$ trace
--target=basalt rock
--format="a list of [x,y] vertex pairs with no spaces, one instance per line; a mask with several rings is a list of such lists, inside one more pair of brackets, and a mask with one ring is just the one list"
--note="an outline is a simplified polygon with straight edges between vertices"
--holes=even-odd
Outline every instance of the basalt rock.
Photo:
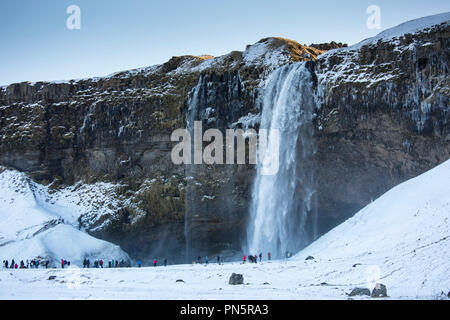
[[364,295],[371,296],[371,293],[369,289],[367,288],[355,288],[347,295],[352,296],[359,296]]
[[446,22],[413,34],[407,34],[394,38],[363,43],[355,48],[349,47],[324,54],[315,61],[315,67],[319,82],[318,93],[320,104],[315,120],[317,130],[315,135],[317,146],[316,160],[317,164],[317,183],[319,210],[319,234],[347,218],[397,184],[420,174],[447,160],[450,156],[449,106],[450,84],[449,80],[450,28]]
[[379,283],[378,282],[373,290],[372,289],[371,297],[387,297],[387,289],[385,285]]
[[346,47],[348,47],[348,45],[344,43],[332,41],[331,43],[310,44],[309,47],[317,48],[316,49],[328,51],[329,50],[341,48]]
[[229,283],[231,285],[238,285],[243,284],[244,279],[242,274],[238,274],[234,273],[230,276]]

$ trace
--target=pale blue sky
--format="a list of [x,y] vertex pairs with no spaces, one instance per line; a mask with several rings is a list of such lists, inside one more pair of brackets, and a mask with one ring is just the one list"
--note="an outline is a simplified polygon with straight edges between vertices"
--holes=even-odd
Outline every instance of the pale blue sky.
[[[221,55],[234,50],[244,50],[245,46],[268,36],[281,36],[308,44],[334,40],[352,44],[402,22],[424,16],[450,11],[450,0],[370,0],[339,1],[267,0],[164,0],[123,0],[0,0],[0,85],[19,81],[58,80],[106,75],[118,71],[162,63],[175,55],[191,54],[198,55],[202,54]],[[373,4],[381,7],[381,30],[370,30],[366,28],[366,8]],[[81,30],[70,30],[66,28],[67,13],[66,8],[73,3],[81,8]]]

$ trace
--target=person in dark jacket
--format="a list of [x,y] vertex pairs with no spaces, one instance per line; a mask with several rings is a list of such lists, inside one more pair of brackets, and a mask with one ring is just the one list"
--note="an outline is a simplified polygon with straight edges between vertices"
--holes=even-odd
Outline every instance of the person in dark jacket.
[[259,255],[260,263],[262,260],[262,253],[260,253]]

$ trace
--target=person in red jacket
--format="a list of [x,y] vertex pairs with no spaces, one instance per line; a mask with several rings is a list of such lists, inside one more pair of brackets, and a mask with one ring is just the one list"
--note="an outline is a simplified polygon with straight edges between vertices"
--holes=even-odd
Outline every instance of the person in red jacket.
[[271,254],[272,253],[268,252],[268,259],[270,262],[271,258]]
[[64,259],[61,259],[61,267],[64,268]]
[[247,262],[246,261],[246,257],[247,256],[243,255],[243,263]]
[[153,262],[154,266],[155,268],[157,265],[157,261],[155,258]]
[[100,267],[103,268],[103,260],[100,260]]

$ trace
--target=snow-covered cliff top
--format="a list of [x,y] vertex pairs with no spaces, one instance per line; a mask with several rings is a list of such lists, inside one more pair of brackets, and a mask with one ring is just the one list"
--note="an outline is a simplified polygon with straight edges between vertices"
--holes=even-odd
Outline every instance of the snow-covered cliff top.
[[424,31],[424,30],[443,23],[450,24],[450,12],[445,13],[437,14],[408,21],[391,28],[385,30],[373,37],[365,39],[358,43],[348,47],[331,50],[324,54],[328,55],[334,53],[337,51],[350,51],[359,50],[362,46],[368,45],[375,44],[380,41],[383,42],[387,42],[405,35],[408,34],[413,34]]

